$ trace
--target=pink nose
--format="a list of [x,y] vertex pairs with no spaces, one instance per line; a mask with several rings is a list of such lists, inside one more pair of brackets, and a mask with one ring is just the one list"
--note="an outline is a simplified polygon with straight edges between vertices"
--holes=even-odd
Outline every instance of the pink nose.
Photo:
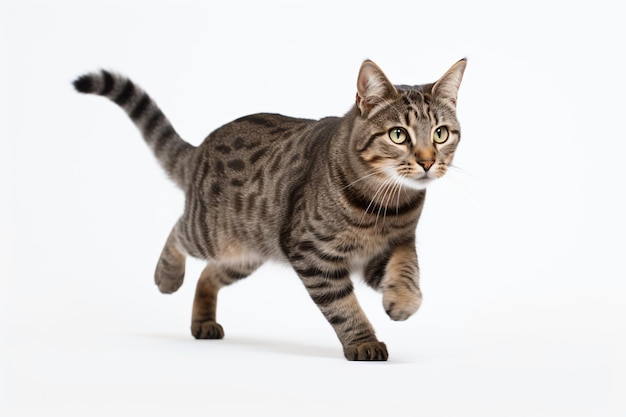
[[418,160],[417,163],[426,171],[428,171],[432,166],[435,162],[435,160]]

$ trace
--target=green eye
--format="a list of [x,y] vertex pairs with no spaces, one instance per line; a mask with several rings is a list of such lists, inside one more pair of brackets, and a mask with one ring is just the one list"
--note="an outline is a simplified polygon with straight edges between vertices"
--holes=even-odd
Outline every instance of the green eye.
[[396,128],[392,128],[389,132],[389,136],[392,141],[397,144],[401,144],[405,143],[408,139],[409,137],[407,132],[404,128],[398,127],[394,127]]
[[436,128],[433,135],[433,139],[435,143],[440,144],[446,142],[449,136],[449,132],[447,128],[445,126],[441,126],[441,127]]

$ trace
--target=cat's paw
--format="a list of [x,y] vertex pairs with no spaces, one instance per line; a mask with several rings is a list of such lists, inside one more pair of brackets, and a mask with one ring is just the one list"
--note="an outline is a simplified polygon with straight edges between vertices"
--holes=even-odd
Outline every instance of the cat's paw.
[[397,321],[402,321],[407,319],[419,309],[422,299],[422,295],[420,290],[408,290],[407,288],[394,286],[389,286],[384,289],[383,294],[383,305],[386,312],[391,319]]
[[155,283],[158,287],[159,291],[164,294],[170,294],[175,292],[183,285],[185,270],[184,266],[175,268],[176,267],[163,268],[160,261],[155,274]]
[[164,294],[171,294],[177,291],[181,286],[183,282],[183,279],[172,280],[168,279],[163,279],[159,277],[156,277],[155,282],[158,287],[159,291]]
[[386,346],[383,342],[374,341],[353,345],[349,345],[344,348],[344,354],[347,359],[351,361],[386,361],[388,358],[388,354]]
[[224,336],[224,332],[222,326],[218,323],[214,321],[193,321],[191,328],[191,332],[193,336],[197,339],[222,339]]

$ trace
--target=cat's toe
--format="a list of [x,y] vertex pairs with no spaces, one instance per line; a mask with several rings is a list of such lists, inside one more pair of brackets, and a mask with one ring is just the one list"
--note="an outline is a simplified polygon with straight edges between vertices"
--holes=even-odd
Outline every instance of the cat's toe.
[[206,321],[202,322],[198,321],[193,321],[191,328],[191,332],[193,336],[197,339],[222,339],[224,336],[224,332],[222,326],[218,323],[214,321]]
[[388,354],[386,346],[383,342],[375,341],[373,342],[367,342],[355,345],[349,345],[344,348],[344,354],[347,359],[351,361],[386,361],[388,358]]

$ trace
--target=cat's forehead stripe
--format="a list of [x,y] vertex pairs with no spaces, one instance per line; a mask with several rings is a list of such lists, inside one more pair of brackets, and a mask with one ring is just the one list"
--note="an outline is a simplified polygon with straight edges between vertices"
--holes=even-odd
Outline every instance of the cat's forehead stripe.
[[406,126],[410,126],[412,124],[411,119],[411,115],[410,108],[407,108],[405,112],[405,122]]
[[421,120],[431,121],[437,121],[437,117],[430,107],[430,106],[424,103],[409,103],[403,110],[398,109],[399,112],[401,112],[400,119],[404,121],[407,126],[411,126]]
[[[415,116],[416,120],[425,119],[432,119],[432,113],[430,107],[430,100],[422,91],[414,89],[410,89],[408,90],[402,90],[401,100],[405,106],[405,113],[411,113]],[[408,120],[409,116],[405,115],[404,119]]]

